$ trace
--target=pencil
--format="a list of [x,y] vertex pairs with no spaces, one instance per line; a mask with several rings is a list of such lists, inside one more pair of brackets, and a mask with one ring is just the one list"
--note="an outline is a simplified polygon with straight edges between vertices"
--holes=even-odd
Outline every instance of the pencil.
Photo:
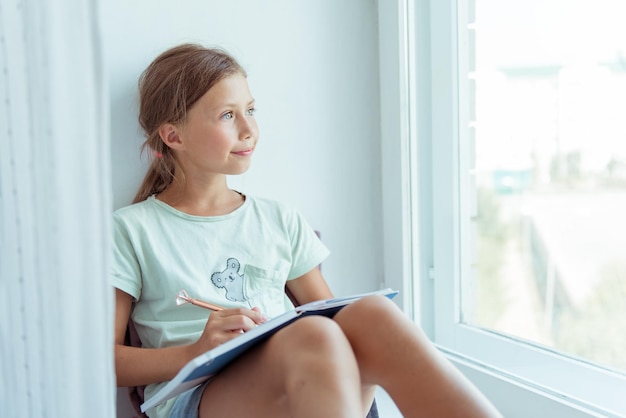
[[197,306],[214,311],[224,310],[225,308],[211,303],[190,297],[184,289],[177,294],[176,301],[177,305],[179,306],[186,303],[190,303]]
[[214,311],[218,311],[223,310],[226,308],[197,299],[195,299],[191,298],[188,302],[194,305],[207,309]]

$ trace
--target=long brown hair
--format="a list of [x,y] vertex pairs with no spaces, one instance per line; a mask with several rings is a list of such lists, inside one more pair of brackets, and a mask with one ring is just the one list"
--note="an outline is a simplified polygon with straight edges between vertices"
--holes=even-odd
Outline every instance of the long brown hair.
[[171,149],[162,142],[158,130],[165,123],[179,124],[185,122],[188,109],[206,93],[209,89],[223,78],[235,74],[246,76],[246,73],[233,57],[221,49],[209,48],[194,44],[184,44],[172,48],[162,53],[148,66],[139,78],[139,122],[147,139],[142,146],[142,151],[147,151],[152,161],[147,173],[133,201],[135,203],[144,200],[153,194],[160,193],[169,186],[176,176],[184,182],[184,175]]

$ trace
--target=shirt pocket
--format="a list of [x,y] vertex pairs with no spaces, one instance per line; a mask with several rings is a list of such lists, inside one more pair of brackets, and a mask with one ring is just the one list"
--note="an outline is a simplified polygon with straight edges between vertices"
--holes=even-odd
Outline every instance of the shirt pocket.
[[281,314],[289,308],[294,307],[289,302],[285,292],[286,278],[288,274],[288,269],[283,269],[275,270],[262,268],[250,265],[246,265],[244,272],[244,291],[245,297],[250,307],[259,307],[264,314],[271,318]]

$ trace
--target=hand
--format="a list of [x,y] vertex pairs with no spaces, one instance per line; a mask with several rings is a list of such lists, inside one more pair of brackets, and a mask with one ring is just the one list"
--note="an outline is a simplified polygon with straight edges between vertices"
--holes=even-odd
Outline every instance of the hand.
[[230,340],[254,328],[258,325],[265,322],[269,319],[262,313],[258,307],[250,309],[241,308],[227,309],[212,312],[208,320],[200,339],[193,345],[198,355]]

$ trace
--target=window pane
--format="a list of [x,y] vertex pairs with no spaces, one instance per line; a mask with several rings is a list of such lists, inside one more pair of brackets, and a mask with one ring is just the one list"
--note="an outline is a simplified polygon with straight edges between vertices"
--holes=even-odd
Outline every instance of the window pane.
[[466,122],[461,130],[462,184],[471,191],[463,196],[463,268],[462,321],[541,344],[623,371],[626,370],[626,196],[626,24],[626,2],[622,0],[575,1],[569,0],[474,0],[460,24],[460,45],[467,45],[461,56],[461,106]]

